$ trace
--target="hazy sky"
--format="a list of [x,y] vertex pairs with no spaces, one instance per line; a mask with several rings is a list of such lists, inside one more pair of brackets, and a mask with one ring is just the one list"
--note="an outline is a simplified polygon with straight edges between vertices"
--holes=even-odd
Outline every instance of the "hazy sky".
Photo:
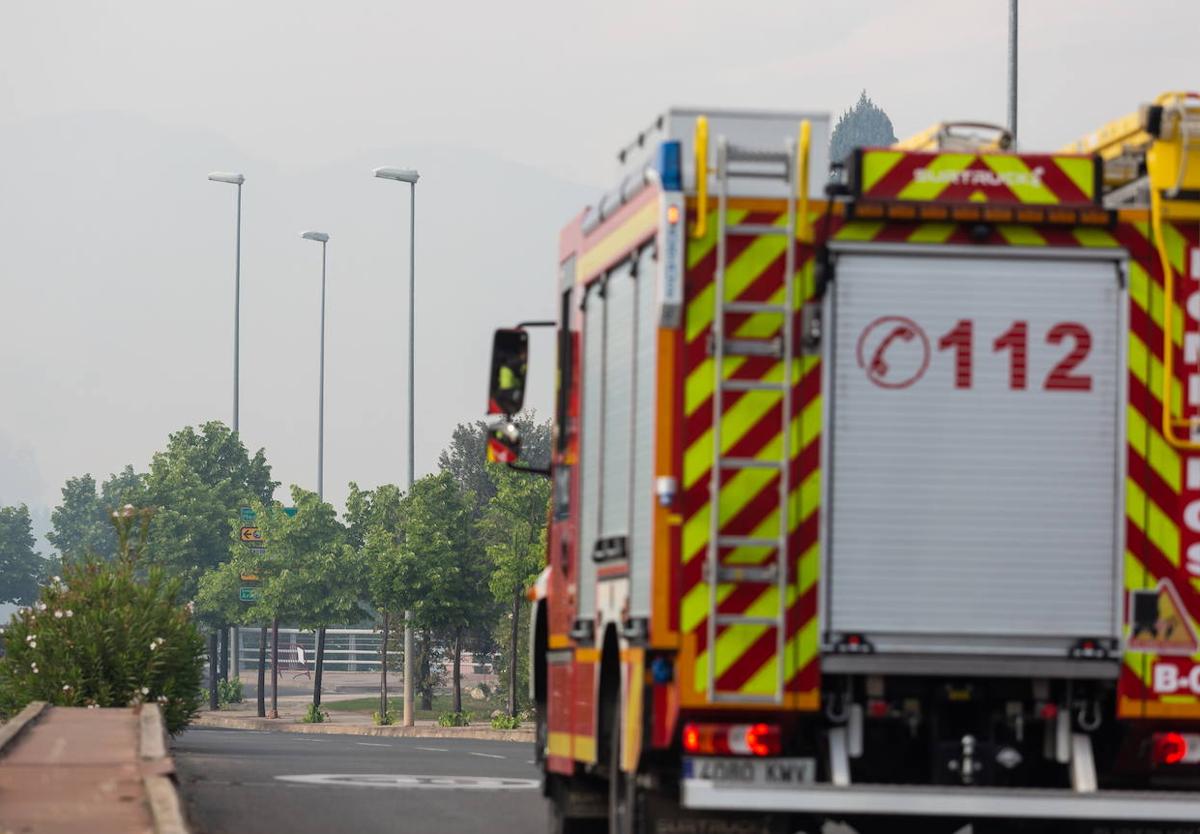
[[[233,189],[204,180],[214,168],[246,172],[243,279],[242,432],[251,447],[265,446],[280,480],[314,486],[319,247],[296,237],[306,227],[331,233],[325,493],[340,503],[349,479],[368,485],[402,479],[408,187],[371,179],[370,167],[386,164],[418,166],[418,470],[430,471],[455,422],[481,414],[490,328],[519,318],[551,315],[556,230],[610,181],[615,150],[671,104],[843,111],[865,87],[905,135],[941,118],[1005,118],[1006,0],[813,1],[797,0],[442,3],[209,0],[205,2],[4,0],[0,40],[0,501],[52,505],[66,476],[89,471],[103,476],[129,462],[141,469],[169,431],[210,418],[230,419]],[[1199,87],[1194,39],[1200,28],[1200,4],[1191,1],[1027,0],[1022,9],[1020,128],[1024,147],[1055,147],[1167,89]],[[543,376],[534,402],[547,406],[551,357],[547,344],[532,360]]]

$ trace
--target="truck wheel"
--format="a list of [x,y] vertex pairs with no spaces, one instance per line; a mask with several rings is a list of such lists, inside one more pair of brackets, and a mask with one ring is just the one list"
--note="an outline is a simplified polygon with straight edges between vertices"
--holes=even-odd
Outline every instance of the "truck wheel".
[[556,776],[551,778],[548,794],[548,834],[604,834],[607,830],[606,819],[598,816],[572,816],[568,815],[569,791]]
[[621,724],[617,717],[621,714],[618,707],[611,722],[609,754],[609,777],[608,828],[609,834],[640,834],[641,828],[639,817],[639,800],[636,775],[623,772],[620,767],[622,755],[622,731]]

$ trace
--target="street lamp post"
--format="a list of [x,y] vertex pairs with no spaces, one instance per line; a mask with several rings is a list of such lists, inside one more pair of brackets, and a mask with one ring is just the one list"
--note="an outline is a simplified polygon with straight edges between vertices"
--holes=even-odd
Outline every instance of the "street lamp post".
[[[373,170],[374,175],[379,178],[408,183],[410,187],[410,275],[408,397],[408,420],[407,491],[411,493],[415,478],[414,460],[415,438],[414,428],[415,412],[415,187],[419,177],[418,170],[392,167],[380,167]],[[407,609],[404,613],[405,622],[404,639],[403,726],[414,726],[413,701],[413,672],[411,660],[413,647],[412,611]]]
[[[231,172],[210,172],[208,176],[208,180],[237,186],[236,213],[235,262],[234,345],[234,355],[232,429],[236,436],[239,432],[239,369],[240,347],[240,254],[242,189],[245,179],[244,174]],[[222,628],[222,638],[227,645],[220,671],[224,674],[229,655],[228,643],[233,642],[234,655],[232,675],[236,679],[240,677],[238,650],[240,639],[235,626],[231,641],[226,630]],[[218,704],[216,680],[210,682],[210,707],[215,710]],[[260,715],[262,711],[261,691],[262,684],[260,679]]]
[[324,392],[325,370],[325,305],[326,283],[326,247],[330,238],[328,234],[315,231],[306,231],[300,234],[303,239],[314,241],[322,244],[321,305],[320,336],[319,409],[317,487],[318,497],[323,499],[323,447],[324,425]]
[[[312,231],[301,232],[301,238],[321,243],[322,248],[321,296],[320,343],[319,400],[317,492],[319,499],[323,500],[323,461],[325,366],[325,319],[326,277],[326,254],[327,244],[330,238],[327,233]],[[320,706],[323,671],[323,660],[326,629],[323,625],[318,628],[317,637],[314,688],[314,706]]]

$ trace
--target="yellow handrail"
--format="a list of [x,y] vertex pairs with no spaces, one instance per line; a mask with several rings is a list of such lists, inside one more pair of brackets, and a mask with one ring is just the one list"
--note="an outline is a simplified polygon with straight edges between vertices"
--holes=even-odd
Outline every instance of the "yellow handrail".
[[693,238],[700,239],[705,237],[707,231],[708,195],[708,121],[706,116],[698,116],[695,125],[693,147],[694,145],[697,217],[693,230]]
[[1174,285],[1174,273],[1167,250],[1163,228],[1163,217],[1162,196],[1158,189],[1151,188],[1151,222],[1155,246],[1159,256],[1163,275],[1164,293],[1163,336],[1162,351],[1163,355],[1161,431],[1168,444],[1177,449],[1192,451],[1200,451],[1200,442],[1179,438],[1172,427],[1176,423],[1171,414],[1171,396],[1173,388],[1174,347],[1172,337],[1172,320],[1175,294]]
[[810,165],[811,123],[807,118],[800,122],[799,147],[798,184],[799,211],[795,233],[798,240],[802,243],[811,243],[813,239],[811,225],[809,219],[809,179]]
[[[1195,147],[1189,140],[1182,123],[1189,104],[1200,97],[1189,93],[1170,93],[1159,96],[1155,103],[1174,109],[1180,121],[1171,135],[1156,137],[1144,157],[1150,182],[1151,224],[1155,247],[1159,257],[1163,276],[1164,302],[1162,351],[1163,355],[1161,431],[1168,444],[1177,449],[1188,451],[1200,451],[1200,441],[1181,438],[1174,431],[1175,425],[1191,425],[1190,421],[1182,421],[1172,414],[1171,401],[1174,379],[1174,346],[1172,337],[1175,294],[1175,277],[1166,243],[1164,227],[1165,214],[1164,191],[1170,196],[1181,187],[1194,188],[1200,180],[1195,174],[1188,176],[1190,151]],[[1176,208],[1189,218],[1197,215],[1193,206],[1190,211],[1177,202]]]

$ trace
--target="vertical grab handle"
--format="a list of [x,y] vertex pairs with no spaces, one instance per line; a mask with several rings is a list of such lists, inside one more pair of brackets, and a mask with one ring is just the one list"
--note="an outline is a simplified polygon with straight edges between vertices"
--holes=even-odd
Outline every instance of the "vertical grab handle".
[[809,214],[809,182],[810,168],[811,122],[807,119],[803,119],[800,124],[798,153],[799,157],[797,168],[797,188],[799,201],[795,232],[796,238],[802,243],[810,243],[814,240]]
[[706,236],[707,230],[708,198],[708,121],[706,116],[698,116],[695,124],[693,145],[695,165],[696,203],[696,221],[693,228],[693,238],[700,239]]

